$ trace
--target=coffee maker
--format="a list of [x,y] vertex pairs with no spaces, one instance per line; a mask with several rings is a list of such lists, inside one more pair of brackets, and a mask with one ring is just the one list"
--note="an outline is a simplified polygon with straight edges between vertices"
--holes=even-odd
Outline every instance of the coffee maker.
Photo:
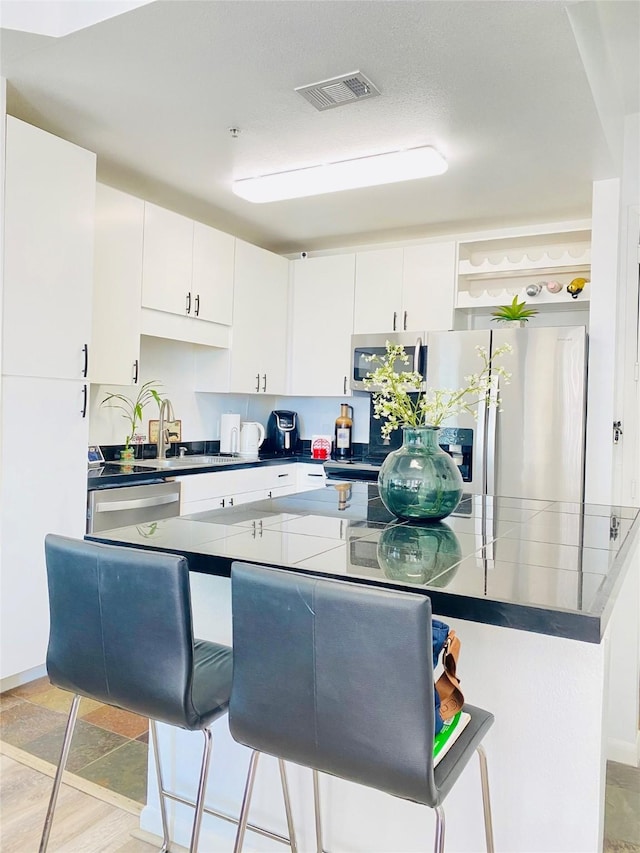
[[267,424],[265,449],[277,455],[289,456],[295,454],[299,439],[298,418],[296,411],[275,410],[270,413]]

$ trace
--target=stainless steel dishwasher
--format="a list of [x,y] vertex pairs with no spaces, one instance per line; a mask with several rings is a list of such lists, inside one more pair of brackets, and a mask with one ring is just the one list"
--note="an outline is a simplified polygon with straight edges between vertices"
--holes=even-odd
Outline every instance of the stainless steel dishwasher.
[[109,529],[148,522],[180,515],[180,483],[175,481],[164,481],[148,484],[93,490],[88,493],[87,532],[94,533]]

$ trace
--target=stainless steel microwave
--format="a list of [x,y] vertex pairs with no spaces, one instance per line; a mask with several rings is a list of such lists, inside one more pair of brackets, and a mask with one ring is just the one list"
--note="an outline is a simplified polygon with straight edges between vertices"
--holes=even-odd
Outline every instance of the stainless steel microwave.
[[399,361],[395,368],[397,372],[415,371],[421,374],[424,379],[426,375],[426,360],[427,356],[426,337],[425,333],[413,332],[352,335],[351,341],[351,363],[350,386],[352,390],[376,391],[374,387],[366,388],[364,381],[368,375],[374,371],[376,366],[371,360],[372,355],[381,357],[386,354],[387,341],[403,346],[406,353],[409,357],[409,364],[405,365]]

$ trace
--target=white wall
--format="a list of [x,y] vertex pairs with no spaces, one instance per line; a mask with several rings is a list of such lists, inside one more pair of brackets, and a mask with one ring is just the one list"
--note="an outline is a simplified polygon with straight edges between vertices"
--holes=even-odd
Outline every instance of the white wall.
[[593,503],[609,503],[612,499],[614,401],[616,380],[616,354],[615,347],[617,316],[618,284],[619,226],[620,180],[610,179],[594,182],[593,203],[591,262],[591,294],[589,340],[589,368],[587,406],[585,501]]

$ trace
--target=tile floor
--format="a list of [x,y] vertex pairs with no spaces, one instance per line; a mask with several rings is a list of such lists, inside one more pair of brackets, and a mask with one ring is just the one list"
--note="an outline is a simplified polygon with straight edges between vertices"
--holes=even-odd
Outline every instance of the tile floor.
[[[83,698],[80,704],[78,719],[67,768],[72,773],[139,803],[145,803],[148,747],[148,722],[145,718]],[[0,695],[0,740],[53,764],[58,760],[67,715],[71,700],[71,694],[51,686],[47,678],[43,678]],[[604,853],[640,853],[640,769],[608,762],[607,773]]]
[[[87,699],[82,699],[66,770],[72,773],[139,803],[146,802],[146,786],[148,743],[148,719]],[[51,686],[46,677],[0,694],[0,740],[54,765],[58,762],[68,712],[71,702],[71,694]]]

